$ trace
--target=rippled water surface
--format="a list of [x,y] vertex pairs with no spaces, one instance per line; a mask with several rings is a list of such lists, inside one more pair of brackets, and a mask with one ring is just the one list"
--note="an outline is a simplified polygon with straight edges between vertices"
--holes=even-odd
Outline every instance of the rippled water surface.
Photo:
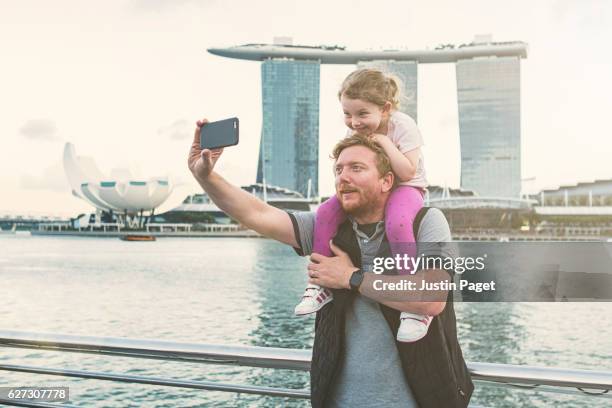
[[[206,238],[196,239],[167,238],[152,242],[125,242],[117,239],[53,237],[4,236],[0,238],[0,329],[51,332],[67,334],[157,339],[185,342],[283,347],[308,349],[312,346],[314,318],[293,318],[292,311],[305,285],[305,260],[296,256],[292,249],[269,240],[259,239]],[[612,303],[456,303],[461,345],[468,361],[477,361],[604,370],[612,370]],[[294,388],[308,388],[308,373],[212,365],[192,364],[42,351],[0,348],[1,363],[87,370],[193,380],[204,380]],[[70,387],[72,403],[79,406],[126,407],[243,406],[309,406],[305,401],[252,396],[36,375],[0,371],[0,385],[66,385]],[[478,383],[472,403],[487,407],[539,406],[589,407],[610,406],[612,400],[528,390],[518,390]]]

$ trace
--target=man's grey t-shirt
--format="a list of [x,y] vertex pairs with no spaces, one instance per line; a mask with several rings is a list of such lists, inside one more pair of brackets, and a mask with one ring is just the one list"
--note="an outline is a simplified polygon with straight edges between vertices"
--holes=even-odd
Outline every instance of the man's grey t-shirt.
[[[345,356],[338,376],[330,394],[329,407],[418,407],[404,376],[394,337],[381,311],[378,303],[361,295],[356,295],[355,300],[347,310],[345,326]],[[449,226],[441,210],[431,208],[423,218],[418,233],[417,242],[449,242],[451,238]],[[369,237],[357,228],[356,223],[352,223],[360,246],[364,271],[371,271],[373,259],[378,252],[384,236],[384,223],[380,221],[373,235]],[[315,213],[309,212],[291,213],[294,222],[295,232],[303,254],[308,256],[312,251],[313,235],[315,219]],[[419,249],[419,254],[450,256],[453,254],[427,253],[446,247],[428,246],[423,250]]]

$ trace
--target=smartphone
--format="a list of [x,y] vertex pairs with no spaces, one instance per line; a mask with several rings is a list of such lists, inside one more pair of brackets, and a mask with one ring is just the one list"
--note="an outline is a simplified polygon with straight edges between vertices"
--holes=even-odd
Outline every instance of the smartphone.
[[210,122],[206,124],[201,128],[200,137],[200,145],[202,149],[212,149],[230,146],[237,145],[239,141],[239,121],[237,117],[227,119],[214,122]]

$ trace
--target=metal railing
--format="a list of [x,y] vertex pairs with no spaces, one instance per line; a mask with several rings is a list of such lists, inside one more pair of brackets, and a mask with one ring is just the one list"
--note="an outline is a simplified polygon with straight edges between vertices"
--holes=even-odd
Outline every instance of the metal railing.
[[[66,335],[17,331],[0,331],[0,347],[57,351],[184,362],[216,364],[309,371],[311,356],[310,350],[289,349],[264,347],[213,345],[152,340],[143,340],[120,338]],[[502,364],[473,362],[467,364],[474,380],[524,388],[537,388],[544,391],[564,392],[577,390],[588,395],[609,398],[612,387],[612,372]],[[0,370],[48,375],[185,388],[243,393],[279,397],[310,399],[310,390],[234,384],[206,381],[181,380],[153,377],[16,365],[0,364]],[[33,407],[52,407],[57,405],[42,403],[16,403],[12,401],[0,400],[4,404]]]

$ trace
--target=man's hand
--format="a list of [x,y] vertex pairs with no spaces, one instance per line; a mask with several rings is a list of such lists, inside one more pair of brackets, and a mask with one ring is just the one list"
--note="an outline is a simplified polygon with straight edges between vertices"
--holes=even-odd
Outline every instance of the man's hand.
[[327,288],[338,289],[350,289],[349,281],[353,272],[358,269],[353,264],[347,253],[336,246],[330,240],[330,247],[335,256],[331,257],[327,257],[313,252],[310,258],[312,262],[308,265],[309,283],[316,284]]
[[203,119],[196,122],[196,125],[193,142],[188,157],[188,167],[196,179],[197,180],[205,180],[210,174],[223,151],[223,149],[215,149],[211,150],[207,149],[202,150],[200,146],[200,133],[201,129],[208,121],[207,119]]

